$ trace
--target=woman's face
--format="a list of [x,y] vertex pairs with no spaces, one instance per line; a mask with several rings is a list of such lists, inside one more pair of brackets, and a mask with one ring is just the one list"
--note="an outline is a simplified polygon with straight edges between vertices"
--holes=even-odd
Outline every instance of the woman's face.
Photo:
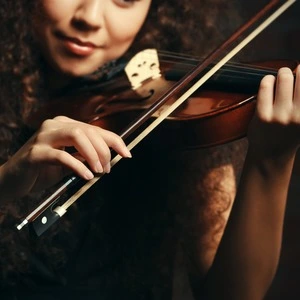
[[39,0],[37,7],[37,11],[34,13],[33,24],[34,33],[42,52],[46,60],[53,69],[68,76],[81,76],[91,73],[108,61],[118,58],[123,55],[130,46],[144,22],[152,0],[43,0]]

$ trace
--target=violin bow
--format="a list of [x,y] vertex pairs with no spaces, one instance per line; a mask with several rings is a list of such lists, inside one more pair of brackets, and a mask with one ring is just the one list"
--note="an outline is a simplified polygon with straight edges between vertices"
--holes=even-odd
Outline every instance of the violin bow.
[[[176,101],[161,112],[159,116],[128,144],[127,148],[131,150],[137,145],[164,120],[196,91],[225,64],[248,44],[292,5],[297,0],[290,0],[284,1],[272,0],[253,17],[243,25],[234,33],[220,46],[210,54],[204,60],[166,92],[149,108],[135,121],[126,128],[120,136],[125,140],[128,136],[143,124],[161,107],[170,99],[175,97],[185,89],[182,95],[178,97]],[[94,178],[84,184],[68,199],[61,205],[53,208],[65,191],[68,190],[82,180],[82,179],[75,175],[68,177],[58,184],[59,188],[49,197],[23,220],[20,224],[16,225],[17,230],[21,230],[26,224],[31,224],[37,236],[39,236],[43,233],[54,223],[67,212],[68,208],[103,176],[105,174],[96,174]],[[235,46],[236,41],[244,35],[253,25],[269,14],[269,16],[263,21],[240,42]],[[212,63],[215,63],[213,67],[198,80],[191,87],[187,88],[188,85]],[[111,167],[115,166],[122,158],[120,155],[116,155],[111,161]],[[225,51],[229,51],[223,58],[222,55]],[[222,57],[217,63],[214,62]]]

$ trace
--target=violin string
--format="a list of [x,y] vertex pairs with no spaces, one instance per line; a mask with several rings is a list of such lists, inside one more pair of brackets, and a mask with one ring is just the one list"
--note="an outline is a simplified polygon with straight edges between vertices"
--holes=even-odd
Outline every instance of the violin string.
[[[163,51],[159,51],[159,55],[162,59],[163,62],[165,58],[170,58],[172,63],[176,59],[184,59],[184,60],[193,62],[193,64],[197,64],[201,58],[200,59],[194,56],[190,56],[185,54],[178,53],[174,53],[169,51],[161,50]],[[257,69],[255,68],[249,64],[249,66],[247,63],[243,63],[235,61],[231,61],[227,63],[226,63],[224,67],[223,66],[222,69],[227,67],[225,66],[232,66],[241,67],[248,66],[246,67]],[[268,69],[273,69],[271,68],[265,68]],[[185,63],[183,62],[182,62],[183,64]]]
[[[234,62],[230,62],[232,63],[228,63],[218,72],[230,72],[238,74],[253,75],[257,76],[259,78],[267,74],[276,74],[276,70],[272,68],[255,67],[245,64]],[[193,58],[189,58],[191,63],[188,63],[183,61],[179,61],[179,64],[183,66],[190,66],[191,68],[197,64],[198,60]],[[172,56],[170,55],[166,57],[170,59],[170,60],[166,60],[166,58],[164,58],[160,61],[168,63],[169,61],[170,65],[173,61],[174,60],[171,60]],[[177,55],[173,55],[174,57]]]
[[[261,80],[263,76],[270,74],[276,76],[277,72],[276,70],[272,69],[259,69],[252,67],[246,67],[243,65],[235,65],[234,69],[230,67],[234,64],[231,64],[231,66],[226,68],[227,67],[223,68],[217,72],[214,76],[215,79],[220,78],[228,80],[243,80],[249,82],[247,83],[253,82],[257,83]],[[179,69],[180,70],[176,69],[177,73],[179,71],[185,72],[187,70],[183,69],[181,71],[179,67]],[[184,65],[188,65],[192,68],[192,64],[183,63]],[[236,69],[239,68],[239,70]],[[172,69],[171,72],[172,74]]]
[[[202,85],[218,70],[235,55],[243,48],[276,19],[297,0],[288,0],[283,4],[272,14],[254,30],[245,38],[232,50],[226,55],[209,71],[202,77],[190,88],[170,106],[166,109],[146,128],[127,146],[130,151],[151,132],[164,120],[177,108],[197,90]],[[89,181],[82,187],[72,196],[57,209],[63,208],[61,209],[66,212],[68,207],[70,206],[84,193],[104,175],[100,175],[95,177]],[[120,161],[122,157],[120,155],[116,155],[111,162],[112,168],[116,163]]]

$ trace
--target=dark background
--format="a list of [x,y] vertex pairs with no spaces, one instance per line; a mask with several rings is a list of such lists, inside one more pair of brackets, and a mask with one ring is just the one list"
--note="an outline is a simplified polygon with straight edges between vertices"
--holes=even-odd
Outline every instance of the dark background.
[[[255,60],[284,59],[295,59],[300,60],[300,5],[299,1],[297,1],[273,23],[266,29],[248,45],[246,47],[242,52],[243,56]],[[262,0],[238,0],[239,4],[239,9],[244,20],[253,14],[268,1]]]

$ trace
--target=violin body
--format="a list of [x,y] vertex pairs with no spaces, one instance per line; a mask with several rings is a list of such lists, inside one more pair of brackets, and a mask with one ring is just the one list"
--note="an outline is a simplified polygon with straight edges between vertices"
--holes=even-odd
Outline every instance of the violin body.
[[[295,69],[298,63],[297,61],[286,61],[282,60],[251,64],[232,66],[229,70],[224,67],[213,76],[211,80],[198,90],[166,119],[158,128],[160,137],[167,143],[173,146],[193,147],[206,147],[225,143],[245,136],[255,109],[255,98],[261,78],[267,74],[275,74],[280,67],[285,66]],[[84,87],[77,87],[60,96],[56,99],[40,106],[33,114],[28,122],[31,127],[37,128],[43,120],[60,115],[64,115],[77,120],[87,122],[115,132],[119,134],[129,124],[153,104],[165,91],[169,89],[198,62],[193,58],[186,56],[177,58],[173,61],[169,59],[160,61],[162,77],[146,80],[138,89],[133,90],[124,71],[120,72],[108,81],[100,82],[95,81]],[[165,108],[177,99],[173,98],[153,115],[153,118],[157,117]],[[246,70],[246,74],[241,74],[237,69],[242,68]]]

